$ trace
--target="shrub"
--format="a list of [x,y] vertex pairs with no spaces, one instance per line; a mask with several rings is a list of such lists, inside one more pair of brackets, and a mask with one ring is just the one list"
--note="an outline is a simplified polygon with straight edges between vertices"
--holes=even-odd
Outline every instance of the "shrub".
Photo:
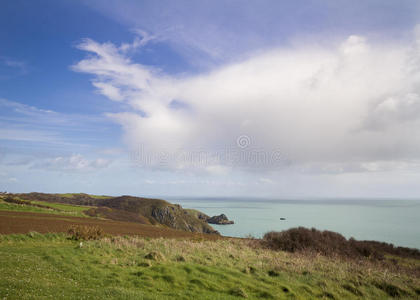
[[184,256],[180,255],[178,255],[175,259],[176,261],[181,262],[185,262],[186,260]]
[[309,229],[303,227],[299,227],[280,232],[269,232],[264,235],[262,242],[264,246],[274,250],[279,250],[291,252],[302,252],[302,251],[319,253],[328,256],[342,256],[352,258],[366,257],[377,260],[382,260],[385,254],[389,254],[398,256],[420,259],[420,250],[402,247],[395,247],[391,244],[373,241],[358,241],[353,238],[348,239],[337,233],[329,231],[320,231],[313,228]]
[[153,251],[151,252],[146,255],[145,256],[146,259],[158,261],[159,260],[165,260],[165,259],[164,255],[160,252],[156,251]]
[[345,238],[339,234],[329,231],[320,231],[313,228],[308,229],[300,227],[298,228],[293,228],[286,231],[278,232],[270,232],[264,235],[264,241],[268,247],[277,250],[282,250],[292,252],[307,250],[312,250],[323,253],[330,253],[334,250],[342,250],[346,242],[347,242]]
[[104,235],[103,231],[100,227],[96,226],[90,226],[78,225],[74,225],[69,228],[68,233],[69,234],[71,239],[74,240],[97,240],[103,237]]
[[5,202],[17,204],[23,205],[28,204],[30,204],[30,202],[28,201],[21,200],[10,195],[7,196],[3,199]]
[[349,242],[346,238],[339,234],[331,231],[320,231],[313,228],[311,229],[300,227],[280,232],[270,232],[264,235],[263,242],[267,247],[276,250],[281,250],[291,252],[299,252],[306,251],[319,253],[323,255],[330,256],[336,255],[350,257],[368,257],[377,256],[377,255],[374,249],[368,245],[361,244],[352,238]]

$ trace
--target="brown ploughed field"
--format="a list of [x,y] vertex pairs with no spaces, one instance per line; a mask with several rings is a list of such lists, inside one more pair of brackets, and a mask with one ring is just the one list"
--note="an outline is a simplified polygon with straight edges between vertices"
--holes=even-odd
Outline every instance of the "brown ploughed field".
[[113,235],[136,235],[144,237],[186,238],[202,238],[208,240],[215,240],[221,238],[221,236],[210,234],[201,234],[172,229],[165,227],[128,222],[76,217],[39,213],[7,211],[0,211],[0,234],[12,234],[27,233],[33,231],[41,233],[56,232],[66,232],[73,225],[99,226],[105,233]]

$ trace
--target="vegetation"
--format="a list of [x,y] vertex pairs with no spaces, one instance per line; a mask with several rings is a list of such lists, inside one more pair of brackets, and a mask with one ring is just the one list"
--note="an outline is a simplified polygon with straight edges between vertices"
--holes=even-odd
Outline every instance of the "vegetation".
[[213,235],[187,232],[187,231],[176,230],[160,225],[153,225],[141,224],[133,222],[124,222],[94,218],[85,218],[52,214],[11,211],[0,211],[0,234],[27,233],[31,231],[35,231],[43,233],[58,232],[66,232],[71,225],[92,226],[92,227],[99,226],[106,234],[113,235],[139,235],[147,237],[198,237],[208,239],[217,239],[222,237],[219,235]]
[[83,217],[89,217],[85,212],[91,207],[64,204],[44,202],[45,201],[32,201],[24,200],[18,197],[14,196],[9,196],[7,197],[0,197],[0,211],[12,211],[42,213],[46,213],[60,215]]
[[113,209],[106,207],[100,207],[98,208],[94,207],[96,208],[91,208],[85,211],[84,213],[89,216],[94,217],[112,220],[134,222],[142,224],[151,224],[151,223],[148,218],[145,217],[137,213]]
[[94,196],[82,193],[78,194],[56,194],[34,193],[28,193],[26,194],[9,194],[8,197],[12,197],[22,202],[18,204],[38,205],[35,203],[45,203],[43,205],[60,211],[67,207],[78,207],[76,213],[118,221],[134,222],[142,224],[160,224],[171,228],[193,232],[206,233],[218,233],[203,219],[198,217],[198,214],[184,209],[179,205],[170,203],[164,200],[129,196],[112,197],[108,196]]
[[78,216],[85,216],[87,215],[83,213],[87,211],[87,210],[91,208],[92,207],[87,206],[71,205],[67,204],[53,203],[41,201],[31,201],[31,203],[35,204],[39,204],[54,209],[61,211],[79,213]]
[[69,234],[71,239],[74,240],[97,240],[104,236],[104,232],[103,232],[102,228],[101,228],[97,226],[94,227],[81,225],[74,225],[69,228],[68,233]]
[[262,248],[258,240],[234,239],[205,240],[194,238],[173,239],[163,238],[152,239],[137,237],[104,237],[98,240],[76,241],[64,234],[39,234],[34,232],[24,235],[0,235],[0,298],[7,299],[57,298],[62,299],[108,298],[123,299],[252,299],[390,299],[395,298],[418,299],[420,292],[419,260],[397,257],[395,262],[388,256],[382,261],[374,261],[366,258],[354,259],[326,256],[300,252],[292,253]]
[[262,244],[267,247],[274,250],[281,250],[291,252],[308,252],[319,253],[326,256],[341,256],[349,258],[356,258],[365,257],[378,260],[383,260],[385,255],[395,255],[412,258],[420,259],[420,250],[401,247],[395,247],[391,244],[373,241],[358,241],[352,238],[348,240],[339,233],[328,231],[319,231],[314,228],[310,229],[299,227],[280,232],[270,232],[264,235]]
[[[372,241],[348,240],[337,233],[312,229],[296,228],[281,232],[269,232],[261,239],[235,239],[213,234],[205,234],[190,232],[202,226],[205,215],[196,210],[186,210],[181,207],[162,200],[124,196],[120,197],[92,196],[85,194],[42,194],[33,193],[0,196],[0,299],[58,298],[73,299],[95,298],[136,299],[258,299],[389,299],[393,298],[416,299],[420,298],[420,251]],[[184,230],[175,230],[180,223],[185,224]]]

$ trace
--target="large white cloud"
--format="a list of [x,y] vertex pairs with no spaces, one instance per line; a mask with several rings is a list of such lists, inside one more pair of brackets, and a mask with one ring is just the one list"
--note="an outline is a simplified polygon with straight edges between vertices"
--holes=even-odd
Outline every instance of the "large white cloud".
[[[287,166],[300,167],[317,172],[352,172],[388,169],[394,166],[417,166],[420,154],[420,36],[418,28],[411,43],[370,43],[365,37],[353,35],[337,45],[324,46],[302,45],[298,47],[285,49],[273,49],[239,62],[220,67],[208,73],[191,76],[169,76],[159,70],[131,61],[124,48],[110,43],[101,44],[89,39],[83,41],[78,47],[93,54],[73,66],[74,70],[95,75],[94,84],[107,98],[128,103],[132,110],[108,115],[124,127],[124,139],[132,150],[138,149],[158,156],[148,162],[153,165],[165,160],[165,167],[178,168],[197,167],[197,159],[185,159],[188,155],[201,154],[210,156],[205,158],[205,169],[222,170],[226,168],[270,169]],[[238,147],[237,138],[246,135],[251,143],[244,148]],[[269,159],[253,160],[250,164],[250,158],[255,152],[268,154]],[[226,153],[227,149],[235,151],[235,155],[245,155],[231,160]],[[272,153],[282,158],[282,164],[272,164]]]

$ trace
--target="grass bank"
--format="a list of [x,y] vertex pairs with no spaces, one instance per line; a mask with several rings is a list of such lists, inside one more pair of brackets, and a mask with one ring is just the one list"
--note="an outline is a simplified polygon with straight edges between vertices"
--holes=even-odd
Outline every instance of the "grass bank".
[[83,212],[91,208],[87,206],[82,206],[72,205],[57,203],[51,203],[43,201],[27,201],[17,198],[15,199],[21,203],[14,203],[5,201],[5,197],[0,197],[0,211],[9,211],[24,212],[43,213],[47,213],[51,214],[68,216],[83,217],[89,218],[90,217]]
[[92,241],[73,241],[63,234],[45,234],[32,233],[24,235],[0,235],[0,299],[29,299],[38,298],[95,299],[111,298],[120,299],[249,299],[390,299],[395,298],[418,299],[420,293],[419,260],[391,257],[379,262],[366,259],[355,260],[269,250],[258,247],[252,240],[228,239],[211,240],[157,238],[153,239],[134,237],[110,237]]

